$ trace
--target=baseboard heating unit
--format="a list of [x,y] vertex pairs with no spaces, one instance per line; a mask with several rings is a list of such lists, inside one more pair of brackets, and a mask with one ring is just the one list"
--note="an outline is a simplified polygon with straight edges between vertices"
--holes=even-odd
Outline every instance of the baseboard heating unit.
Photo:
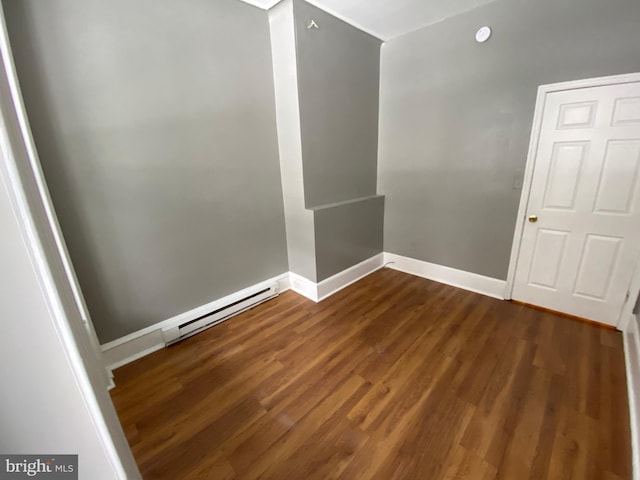
[[226,305],[216,308],[209,312],[190,320],[187,320],[180,324],[174,327],[163,329],[162,332],[166,346],[174,344],[226,320],[233,316],[250,309],[278,295],[279,291],[278,284],[276,283],[267,287],[243,297]]

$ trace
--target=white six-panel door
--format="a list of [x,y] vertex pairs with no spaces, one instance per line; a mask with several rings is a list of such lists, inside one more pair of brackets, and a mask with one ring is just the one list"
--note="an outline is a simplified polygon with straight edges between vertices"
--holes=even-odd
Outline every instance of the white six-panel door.
[[518,258],[512,295],[514,299],[612,325],[617,323],[640,251],[640,82],[553,92],[546,95],[526,214]]

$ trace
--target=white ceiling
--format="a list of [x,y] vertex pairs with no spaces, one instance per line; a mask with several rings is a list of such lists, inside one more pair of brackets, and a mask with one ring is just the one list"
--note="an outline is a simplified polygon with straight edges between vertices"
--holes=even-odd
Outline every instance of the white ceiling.
[[[438,22],[488,3],[495,0],[308,0],[308,2],[315,5],[329,13],[383,40],[387,40]],[[281,0],[241,0],[260,8],[269,9]]]

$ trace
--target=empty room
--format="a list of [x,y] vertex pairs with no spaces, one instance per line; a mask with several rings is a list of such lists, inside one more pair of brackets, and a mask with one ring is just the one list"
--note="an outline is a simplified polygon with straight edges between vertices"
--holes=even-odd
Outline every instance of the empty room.
[[2,289],[0,478],[137,479],[201,479],[640,480],[640,3],[636,0],[0,0],[0,194]]

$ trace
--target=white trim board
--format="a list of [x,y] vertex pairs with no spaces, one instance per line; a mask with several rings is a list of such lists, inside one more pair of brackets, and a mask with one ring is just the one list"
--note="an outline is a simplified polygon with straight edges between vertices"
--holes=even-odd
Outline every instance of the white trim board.
[[631,433],[632,462],[633,470],[632,478],[637,480],[640,479],[640,422],[638,407],[640,407],[640,334],[638,327],[638,321],[633,314],[627,324],[627,328],[623,331],[624,351],[627,383]]
[[195,319],[221,307],[235,302],[258,290],[278,282],[278,292],[280,293],[290,289],[289,272],[271,278],[211,302],[139,330],[110,342],[101,345],[103,356],[109,369],[115,369],[160,349],[164,347],[165,343],[162,331],[168,329],[173,328],[185,322]]
[[504,298],[505,281],[461,270],[403,256],[390,253],[385,253],[385,266],[400,271],[477,293],[503,300]]
[[630,297],[622,311],[622,318],[618,326],[623,331],[624,349],[630,419],[633,475],[633,479],[640,480],[640,409],[640,364],[640,339],[639,320],[633,312],[633,308],[640,291],[640,263],[636,268],[630,290]]
[[391,38],[385,38],[380,34],[368,28],[348,17],[339,13],[333,9],[321,4],[318,0],[305,0],[310,4],[319,9],[343,22],[383,42]]
[[[135,480],[141,477],[112,403],[105,389],[109,381],[99,355],[97,339],[88,318],[62,238],[43,177],[26,113],[16,72],[3,10],[0,5],[0,76],[5,77],[0,84],[1,95],[6,101],[0,111],[0,184],[4,184],[39,287],[58,338],[50,341],[59,341],[81,398],[107,461],[111,466],[111,478]],[[18,165],[23,166],[25,176],[21,177]],[[76,309],[66,307],[73,304]]]
[[380,253],[326,279],[316,283],[290,271],[291,289],[296,292],[315,302],[319,302],[325,299],[359,280],[383,267],[384,263],[384,253]]
[[272,278],[202,306],[137,331],[101,346],[104,358],[110,369],[115,369],[160,349],[166,346],[162,331],[173,327],[242,298],[251,292],[265,287],[275,282],[279,282],[279,293],[290,289],[315,302],[319,302],[385,266],[404,272],[495,298],[503,299],[504,281],[411,258],[384,252],[363,261],[318,283],[291,272]]
[[547,95],[554,92],[636,82],[640,81],[640,73],[627,74],[593,78],[543,85],[538,87],[530,140],[525,169],[523,184],[513,239],[507,278],[503,297],[511,300],[513,290],[517,265],[525,223],[535,162],[541,130],[545,103]]
[[280,2],[280,0],[240,0],[245,3],[263,10],[268,10],[270,9]]
[[125,341],[123,336],[119,345],[106,349],[104,344],[102,347],[103,356],[105,363],[111,371],[161,349],[165,347],[165,342],[162,333],[161,322],[154,325],[154,330],[137,335],[138,331],[126,336],[131,338]]
[[[390,39],[388,38],[384,38],[379,34],[365,27],[352,19],[347,17],[324,5],[322,5],[316,0],[307,0],[308,3],[330,15],[355,28],[383,42]],[[267,11],[279,4],[281,0],[240,0],[250,5]]]
[[110,370],[120,367],[165,347],[165,342],[162,332],[190,320],[200,317],[208,312],[237,301],[253,291],[259,290],[277,282],[279,286],[280,293],[290,289],[315,302],[321,301],[382,267],[384,254],[380,253],[323,281],[316,283],[292,272],[288,272],[256,284],[252,286],[168,319],[142,329],[110,342],[103,344],[101,348],[105,362]]

